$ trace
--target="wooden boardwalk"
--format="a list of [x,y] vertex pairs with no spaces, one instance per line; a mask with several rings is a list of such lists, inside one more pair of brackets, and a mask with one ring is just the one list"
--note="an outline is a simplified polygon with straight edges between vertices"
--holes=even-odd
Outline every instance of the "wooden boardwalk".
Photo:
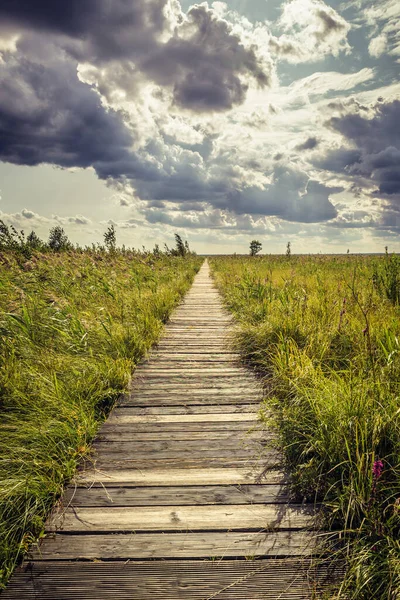
[[313,511],[307,506],[290,503],[278,452],[273,448],[271,432],[263,430],[256,418],[262,391],[253,374],[241,366],[237,355],[230,350],[227,338],[231,321],[209,276],[209,266],[205,262],[183,304],[175,311],[162,339],[150,358],[136,369],[130,392],[119,404],[102,428],[96,440],[94,461],[85,465],[67,491],[48,524],[46,538],[17,571],[3,595],[4,599],[98,600],[197,599],[206,600],[311,599],[315,582],[308,558],[314,549]]

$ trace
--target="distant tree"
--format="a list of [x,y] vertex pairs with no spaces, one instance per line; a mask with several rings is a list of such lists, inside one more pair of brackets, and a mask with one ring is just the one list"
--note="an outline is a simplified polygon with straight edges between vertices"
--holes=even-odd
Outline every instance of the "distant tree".
[[65,250],[69,249],[72,245],[68,238],[64,230],[61,226],[58,225],[50,229],[48,244],[51,249],[56,252]]
[[155,244],[153,251],[154,256],[158,257],[159,255],[160,257],[161,252],[159,246],[159,244]]
[[9,249],[14,246],[15,246],[15,241],[10,229],[3,220],[0,220],[0,249]]
[[176,251],[176,255],[180,256],[184,256],[187,252],[185,245],[180,235],[176,233],[175,232]]
[[257,240],[252,240],[250,243],[250,255],[253,256],[257,255],[261,250],[262,248],[262,243]]
[[114,252],[116,247],[116,235],[115,228],[113,224],[110,224],[108,228],[104,234],[104,242],[106,247],[109,252]]
[[0,250],[13,250],[21,254],[27,258],[29,258],[31,254],[31,250],[26,242],[25,235],[23,230],[18,231],[13,225],[8,225],[2,220],[0,220]]
[[27,244],[33,249],[38,249],[43,248],[44,244],[44,243],[38,236],[34,230],[32,230],[30,234],[27,237]]
[[286,248],[286,254],[287,258],[290,258],[291,256],[291,242],[288,242]]

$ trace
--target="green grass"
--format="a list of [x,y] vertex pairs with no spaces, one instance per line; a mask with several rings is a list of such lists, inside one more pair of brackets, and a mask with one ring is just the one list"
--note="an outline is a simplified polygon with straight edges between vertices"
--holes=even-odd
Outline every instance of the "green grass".
[[21,555],[42,532],[45,518],[67,481],[73,474],[80,459],[90,453],[91,440],[118,397],[126,388],[133,368],[159,336],[171,311],[190,286],[202,260],[191,255],[184,258],[131,252],[71,251],[58,254],[35,252],[28,261],[20,253],[0,252],[0,587],[5,584]]
[[293,491],[301,497],[324,502],[328,510],[324,526],[341,530],[341,546],[336,556],[347,560],[347,573],[340,589],[334,597],[368,600],[392,600],[400,598],[400,312],[399,303],[400,260],[389,255],[379,258],[357,257],[223,257],[210,259],[215,279],[238,323],[234,343],[244,359],[255,367],[268,384],[266,404],[284,450],[286,463],[292,474]]

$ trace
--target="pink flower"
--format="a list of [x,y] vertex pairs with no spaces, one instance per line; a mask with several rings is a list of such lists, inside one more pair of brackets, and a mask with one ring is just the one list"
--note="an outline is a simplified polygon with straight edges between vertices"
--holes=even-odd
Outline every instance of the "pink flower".
[[382,474],[384,466],[382,461],[380,460],[376,460],[374,463],[372,468],[373,478],[376,480],[380,478]]

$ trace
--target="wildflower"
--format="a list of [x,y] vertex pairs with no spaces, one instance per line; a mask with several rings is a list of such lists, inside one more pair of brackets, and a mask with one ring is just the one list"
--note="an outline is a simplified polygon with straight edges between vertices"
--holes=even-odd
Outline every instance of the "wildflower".
[[374,463],[372,468],[373,478],[376,480],[380,478],[382,474],[384,465],[383,466],[383,462],[380,460],[376,460]]

